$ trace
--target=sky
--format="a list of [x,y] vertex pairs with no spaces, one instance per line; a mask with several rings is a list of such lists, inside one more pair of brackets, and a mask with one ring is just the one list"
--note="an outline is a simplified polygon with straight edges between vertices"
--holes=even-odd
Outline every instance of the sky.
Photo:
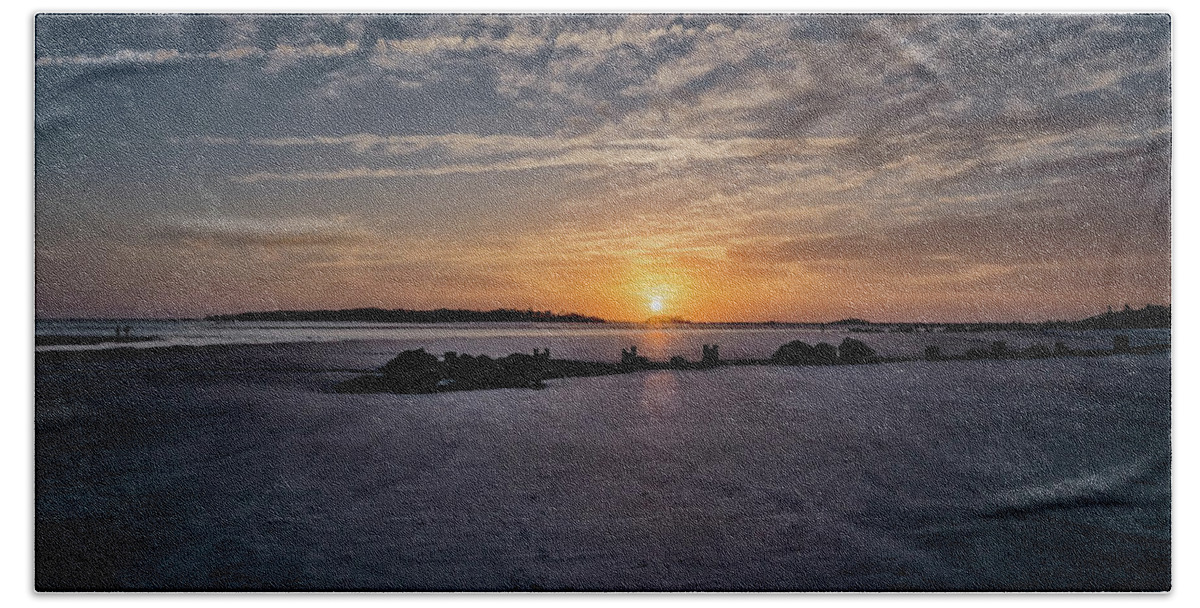
[[338,308],[530,308],[632,321],[663,313],[699,321],[829,321],[851,316],[880,321],[1042,320],[1080,318],[1123,305],[1171,303],[1171,25],[1167,15],[1070,15],[765,15],[39,16],[35,36],[35,314],[50,317],[187,317],[256,310]]

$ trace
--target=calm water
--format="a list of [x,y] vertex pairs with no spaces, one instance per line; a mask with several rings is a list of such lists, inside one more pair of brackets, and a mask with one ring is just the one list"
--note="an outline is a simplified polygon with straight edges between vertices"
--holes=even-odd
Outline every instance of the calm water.
[[[544,390],[503,390],[425,395],[344,395],[328,387],[407,348],[499,355],[548,347],[554,356],[613,361],[631,343],[656,360],[678,353],[696,359],[702,344],[719,343],[723,357],[766,356],[789,340],[836,343],[855,336],[885,354],[914,354],[935,343],[951,353],[1005,339],[1012,348],[1063,341],[1077,347],[1108,347],[1115,332],[866,333],[775,327],[642,327],[540,324],[414,325],[137,322],[134,334],[161,336],[160,344],[242,344],[231,349],[164,349],[159,356],[40,359],[36,375],[37,575],[40,588],[78,589],[771,590],[1077,590],[1164,589],[1170,586],[1170,354],[820,367],[738,366],[709,371],[667,371],[550,381]],[[41,322],[38,333],[101,334],[105,322]],[[1167,329],[1126,332],[1134,344],[1169,342]]]
[[1021,348],[1037,343],[1049,346],[1060,341],[1074,348],[1110,348],[1113,334],[1129,334],[1133,345],[1170,343],[1169,329],[1121,331],[1048,331],[953,333],[855,333],[842,328],[807,328],[768,326],[685,326],[654,328],[622,324],[496,323],[417,324],[269,322],[243,323],[199,321],[126,320],[85,320],[55,321],[37,320],[36,335],[111,335],[118,326],[130,326],[134,336],[154,336],[160,339],[144,343],[41,347],[36,350],[83,350],[121,347],[148,348],[160,346],[373,341],[398,350],[421,347],[438,354],[446,351],[497,356],[549,347],[554,357],[599,360],[619,360],[620,350],[636,344],[640,353],[660,360],[677,354],[696,359],[703,344],[719,344],[723,358],[769,357],[781,344],[797,339],[812,343],[827,342],[835,345],[848,337],[861,340],[886,356],[920,354],[928,345],[937,345],[950,354],[1004,340],[1010,348]]

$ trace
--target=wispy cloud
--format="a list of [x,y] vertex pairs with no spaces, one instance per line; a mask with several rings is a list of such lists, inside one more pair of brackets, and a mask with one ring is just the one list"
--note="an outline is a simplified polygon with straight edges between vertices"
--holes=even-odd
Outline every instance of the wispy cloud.
[[283,45],[270,49],[242,46],[201,53],[185,52],[175,49],[139,50],[125,49],[102,55],[47,56],[36,58],[35,66],[90,66],[145,65],[200,61],[236,62],[245,60],[264,59],[274,62],[293,62],[305,59],[337,57],[354,53],[359,50],[358,42],[351,41],[339,46],[332,46],[321,43],[302,46]]
[[[466,134],[404,137],[358,134],[350,136],[264,139],[252,139],[245,142],[250,145],[280,147],[332,146],[349,148],[360,154],[394,158],[426,151],[436,152],[438,163],[428,166],[408,168],[377,168],[355,167],[324,171],[260,172],[235,177],[240,182],[335,180],[359,178],[381,178],[520,171],[543,168],[593,166],[653,165],[665,167],[683,167],[694,163],[742,159],[769,161],[773,158],[787,158],[794,163],[803,158],[813,158],[847,142],[836,138],[787,139],[745,138],[670,138],[606,139],[594,136],[568,138],[558,137],[484,136]],[[231,143],[222,139],[206,139],[206,143]]]
[[61,57],[40,57],[36,59],[36,66],[91,65],[102,66],[124,64],[156,64],[183,61],[201,57],[195,54],[183,53],[175,49],[160,49],[148,51],[122,50],[107,55],[97,56],[81,55]]
[[229,247],[305,247],[339,245],[348,245],[364,241],[369,236],[362,228],[351,223],[346,216],[329,218],[313,217],[293,217],[269,219],[238,217],[225,217],[209,219],[185,219],[173,221],[159,221],[151,224],[149,234],[155,239],[164,239],[174,242],[190,242],[214,244]]

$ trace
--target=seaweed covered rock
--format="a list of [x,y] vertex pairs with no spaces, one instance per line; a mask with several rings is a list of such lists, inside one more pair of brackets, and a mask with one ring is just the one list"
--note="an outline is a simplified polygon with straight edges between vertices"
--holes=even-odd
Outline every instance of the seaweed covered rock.
[[442,366],[442,378],[439,384],[440,390],[473,390],[503,388],[537,388],[543,386],[543,381],[547,376],[549,357],[548,352],[531,355],[522,353],[514,353],[499,359],[494,359],[486,355],[472,356],[447,353]]
[[802,341],[796,340],[783,345],[772,355],[772,361],[779,364],[788,365],[818,365],[835,363],[837,359],[837,349],[831,345],[823,343],[813,346]]
[[476,357],[447,352],[443,361],[421,349],[403,352],[383,366],[377,374],[369,374],[339,383],[334,389],[339,392],[365,393],[370,392],[413,393],[504,388],[540,388],[547,377],[550,363],[548,351],[532,355],[515,353],[497,360],[482,354]]
[[390,392],[416,393],[431,392],[437,390],[439,382],[445,378],[444,368],[435,355],[429,354],[423,349],[403,351],[387,363],[380,370],[383,377],[383,382]]
[[874,362],[878,360],[878,355],[874,350],[861,341],[850,338],[845,338],[838,348],[838,361],[845,364],[856,364]]
[[814,346],[816,362],[814,363],[824,365],[837,363],[838,359],[838,350],[833,345],[821,342]]
[[813,356],[814,350],[812,346],[800,340],[796,340],[787,343],[778,348],[771,358],[773,362],[786,365],[798,365],[802,364]]
[[436,357],[421,349],[405,351],[385,364],[377,374],[368,374],[338,383],[333,389],[338,392],[351,393],[370,393],[379,392],[402,393],[428,393],[438,391],[439,383],[444,379],[443,367]]
[[440,372],[441,366],[437,357],[421,348],[420,349],[404,351],[386,363],[380,370],[385,376],[394,377],[414,375],[424,372],[429,373]]

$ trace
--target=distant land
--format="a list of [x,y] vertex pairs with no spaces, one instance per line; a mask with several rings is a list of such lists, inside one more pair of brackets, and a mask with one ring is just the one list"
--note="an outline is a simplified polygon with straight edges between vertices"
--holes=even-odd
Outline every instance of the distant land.
[[652,325],[689,325],[694,323],[692,321],[676,316],[656,315],[648,318],[641,323]]
[[1171,306],[1148,305],[1141,309],[1133,309],[1126,305],[1123,310],[1117,311],[1109,310],[1104,313],[1076,321],[1016,322],[931,323],[876,323],[854,318],[837,321],[829,324],[850,326],[850,331],[875,332],[885,331],[880,327],[887,327],[891,331],[914,331],[936,327],[948,332],[1018,331],[1027,330],[1066,329],[1084,330],[1107,329],[1138,329],[1171,328]]
[[1082,329],[1113,329],[1136,328],[1171,328],[1171,306],[1146,305],[1143,309],[1132,309],[1127,304],[1123,310],[1114,312],[1110,308],[1108,312],[1066,325]]
[[[1127,306],[1122,310],[1107,312],[1078,321],[945,323],[939,322],[891,322],[877,323],[859,318],[849,318],[827,323],[811,322],[807,323],[770,321],[758,322],[709,323],[688,321],[677,317],[657,316],[647,319],[643,324],[658,325],[718,325],[847,326],[853,331],[880,332],[887,328],[891,331],[915,331],[919,329],[940,328],[945,331],[1008,331],[1054,329],[1126,329],[1171,328],[1171,306],[1148,305],[1141,309],[1133,309]],[[484,311],[457,309],[413,310],[401,309],[357,308],[337,310],[248,312],[205,317],[211,321],[285,322],[348,322],[415,323],[514,322],[606,323],[611,321],[596,317],[577,314],[556,314],[550,311],[503,309]]]
[[947,331],[993,331],[997,330],[1074,329],[1080,330],[1099,329],[1138,329],[1171,328],[1171,313],[1170,306],[1147,305],[1142,309],[1132,309],[1127,304],[1123,310],[1108,312],[1077,321],[1050,321],[1039,323],[965,323],[943,324]]
[[572,313],[562,315],[546,311],[503,309],[483,311],[452,309],[421,310],[365,308],[338,310],[251,312],[235,314],[208,316],[205,320],[220,321],[282,322],[287,321],[320,322],[426,323],[504,322],[606,323],[604,319]]

